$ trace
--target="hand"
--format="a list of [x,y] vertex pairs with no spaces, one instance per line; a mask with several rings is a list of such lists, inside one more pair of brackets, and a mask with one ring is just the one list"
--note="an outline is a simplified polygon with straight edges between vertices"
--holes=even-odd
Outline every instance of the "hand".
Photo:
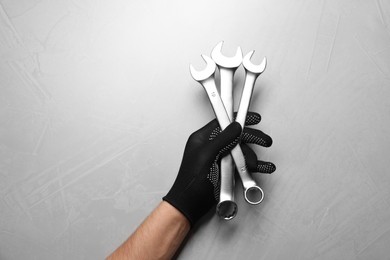
[[[257,172],[261,173],[270,174],[276,170],[276,166],[272,162],[268,162],[260,160],[257,160],[257,154],[246,144],[254,144],[259,145],[265,147],[270,147],[273,141],[272,141],[271,137],[259,130],[246,127],[244,127],[243,133],[241,137],[241,147],[244,154],[247,166],[250,172]],[[261,120],[261,116],[257,113],[252,112],[248,112],[245,124],[247,126],[257,125]]]
[[[222,133],[217,120],[213,120],[190,136],[187,142],[178,175],[171,189],[163,199],[179,210],[190,222],[192,226],[218,202],[219,198],[219,187],[220,187],[218,162],[220,158],[232,149],[240,141],[241,126],[236,122],[232,122]],[[250,147],[244,144],[242,148],[245,155],[248,169],[254,172],[272,173],[276,167],[271,163],[257,160],[257,156]],[[272,144],[272,140],[269,136],[258,130],[245,127],[241,137],[241,141],[244,143],[256,144],[267,147]],[[246,125],[254,125],[259,123],[261,119],[260,114],[248,112],[246,121]]]
[[176,179],[172,187],[168,193],[163,199],[179,210],[189,221],[192,227],[204,214],[206,214],[215,203],[215,193],[218,186],[219,178],[219,174],[217,162],[220,156],[229,151],[238,143],[242,129],[239,123],[235,122],[231,123],[222,133],[217,120],[213,120],[202,128],[192,134],[189,138],[186,145],[181,165]]

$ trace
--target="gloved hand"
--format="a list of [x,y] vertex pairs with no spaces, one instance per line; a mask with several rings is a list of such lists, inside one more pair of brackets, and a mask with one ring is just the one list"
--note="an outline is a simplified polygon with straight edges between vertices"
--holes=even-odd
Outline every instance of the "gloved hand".
[[[191,135],[187,142],[178,175],[172,187],[168,193],[163,199],[184,214],[192,226],[218,202],[220,185],[218,164],[223,155],[227,154],[240,140],[241,126],[236,121],[231,124],[222,132],[216,119],[215,119]],[[257,160],[257,156],[250,147],[246,145],[241,147],[245,155],[248,169],[253,172],[272,173],[276,169],[274,164],[267,162]],[[241,142],[246,143],[256,144],[267,147],[272,144],[272,140],[269,136],[258,130],[245,127],[241,137]],[[246,125],[254,125],[259,123],[261,119],[260,114],[249,112],[246,119]]]

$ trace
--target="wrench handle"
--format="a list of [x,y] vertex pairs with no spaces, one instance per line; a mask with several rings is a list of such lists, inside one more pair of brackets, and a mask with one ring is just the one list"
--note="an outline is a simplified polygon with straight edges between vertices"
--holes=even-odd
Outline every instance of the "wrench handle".
[[241,124],[242,128],[244,127],[247,114],[250,104],[254,87],[258,74],[255,74],[248,71],[246,71],[245,81],[241,97],[237,114],[236,121],[237,122]]
[[[253,204],[257,204],[261,202],[263,198],[263,193],[260,187],[258,187],[253,179],[250,175],[246,166],[245,158],[241,148],[238,144],[230,151],[243,185],[245,194],[245,198],[249,203]],[[201,82],[208,95],[215,114],[218,121],[222,130],[224,130],[230,123],[230,121],[227,113],[220,96],[217,91],[214,78],[211,77]],[[247,196],[247,192],[255,189],[261,191],[261,196],[253,199],[253,200]]]
[[234,70],[221,67],[220,68],[220,72],[221,86],[220,88],[221,98],[225,107],[227,113],[231,122],[233,121],[233,86]]
[[218,92],[216,87],[214,78],[211,77],[201,82],[208,95],[211,104],[217,119],[222,130],[224,130],[231,122],[230,120],[227,112],[220,96]]
[[[220,191],[219,203],[217,204],[216,211],[217,215],[225,220],[229,220],[235,217],[237,213],[237,205],[234,200],[234,185],[235,187],[234,173],[235,169],[233,160],[230,154],[228,154],[221,159],[220,180],[221,180]],[[235,69],[224,68],[220,66],[219,69],[221,82],[220,83],[220,92],[221,98],[231,123],[233,120],[233,81]]]
[[[256,74],[246,70],[245,81],[236,118],[236,122],[240,123],[243,129],[244,128],[247,114],[250,104],[252,96],[255,83],[257,78],[260,74],[256,73]],[[241,169],[240,174],[245,190],[244,191],[245,200],[251,204],[257,204],[261,202],[264,197],[264,193],[262,189],[258,186],[256,184],[253,179],[248,173],[246,167]]]

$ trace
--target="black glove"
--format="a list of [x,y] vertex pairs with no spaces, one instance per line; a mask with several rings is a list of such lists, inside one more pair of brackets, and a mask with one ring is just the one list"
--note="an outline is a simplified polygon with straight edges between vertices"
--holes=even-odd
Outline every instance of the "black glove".
[[[163,199],[183,213],[190,222],[192,226],[218,202],[220,186],[218,161],[221,157],[229,152],[240,140],[241,128],[240,124],[236,122],[231,123],[222,133],[217,120],[213,120],[190,136],[187,142],[178,175],[172,187],[168,193]],[[271,173],[275,170],[275,166],[268,162],[258,161],[255,153],[247,146],[242,148],[246,158],[248,169],[252,171]],[[245,127],[242,136],[242,142],[256,144],[268,147],[272,144],[272,139],[261,131]],[[246,121],[246,125],[253,125],[259,123],[261,118],[259,114],[249,112]]]
[[[246,127],[245,126],[242,134],[240,146],[244,154],[247,167],[250,172],[256,172],[270,174],[276,170],[276,166],[272,162],[268,162],[260,160],[257,160],[257,154],[246,144],[254,144],[259,145],[265,147],[270,147],[273,141],[272,141],[271,137],[259,130]],[[257,113],[252,112],[248,112],[245,124],[246,126],[257,125],[261,120],[261,116]]]

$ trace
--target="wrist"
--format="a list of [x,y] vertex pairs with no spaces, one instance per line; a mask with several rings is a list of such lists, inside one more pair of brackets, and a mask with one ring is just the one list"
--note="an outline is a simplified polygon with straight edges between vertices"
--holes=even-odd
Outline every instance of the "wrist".
[[172,220],[173,223],[184,231],[189,230],[191,226],[190,222],[186,216],[180,211],[168,202],[166,201],[162,201],[160,205],[162,211],[166,213],[165,214],[169,215]]
[[[206,191],[192,188],[186,189],[184,191],[180,190],[176,190],[174,185],[167,195],[163,197],[163,201],[167,203],[177,211],[189,221],[191,227],[193,227],[198,221],[201,218],[216,204],[212,190],[212,187]],[[207,182],[202,186],[213,185]],[[193,186],[198,187],[197,184]]]

